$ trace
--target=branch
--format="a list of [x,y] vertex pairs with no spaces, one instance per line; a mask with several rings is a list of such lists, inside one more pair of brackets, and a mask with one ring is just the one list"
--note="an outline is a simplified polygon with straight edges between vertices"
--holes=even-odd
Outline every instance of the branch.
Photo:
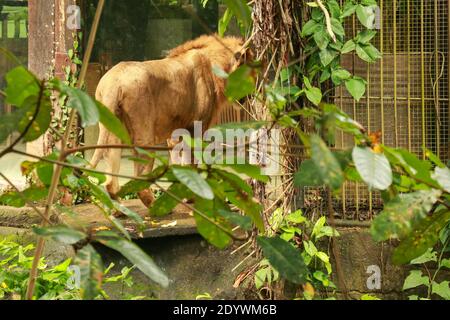
[[57,160],[53,160],[41,157],[14,149],[12,152],[21,155],[25,156],[48,163],[60,166],[91,173],[105,175],[120,178],[134,180],[147,181],[151,182],[152,180],[144,177],[132,176],[125,175],[121,174],[116,174],[102,171],[78,166],[61,161]]
[[87,151],[91,150],[102,149],[134,149],[138,148],[149,151],[170,151],[174,148],[169,147],[157,146],[146,146],[124,145],[88,145],[90,146],[85,146],[68,149],[64,151],[64,156],[68,157],[67,156],[74,153]]
[[337,41],[336,37],[332,29],[331,19],[329,13],[323,4],[321,0],[316,0],[316,2],[320,8],[323,12],[324,13],[327,27],[327,31],[334,42],[338,42]]

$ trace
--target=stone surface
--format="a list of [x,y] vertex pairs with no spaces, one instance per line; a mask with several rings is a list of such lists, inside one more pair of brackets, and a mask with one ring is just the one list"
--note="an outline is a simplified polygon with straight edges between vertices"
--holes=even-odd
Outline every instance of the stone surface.
[[[119,290],[106,290],[116,294],[111,297],[117,299],[126,297],[130,295],[161,299],[195,299],[198,295],[207,293],[216,299],[240,299],[247,298],[242,288],[237,289],[233,287],[236,278],[252,261],[245,263],[233,272],[233,268],[243,260],[247,254],[245,250],[233,255],[231,253],[239,244],[234,245],[226,250],[219,250],[209,245],[199,235],[191,235],[187,236],[167,237],[155,239],[147,239],[136,241],[143,248],[167,274],[171,282],[167,289],[160,289],[138,270],[133,270],[134,285],[130,288],[121,285]],[[97,247],[101,253],[106,267],[111,261],[116,264],[115,272],[119,271],[125,266],[132,266],[129,262],[117,253],[104,247]]]
[[[145,226],[144,230],[139,230],[135,223],[126,217],[118,218],[129,232],[132,237],[137,239],[142,238],[147,238],[171,236],[197,234],[195,222],[191,212],[182,205],[178,205],[171,214],[163,217],[149,217],[147,208],[142,204],[140,200],[130,200],[126,201],[122,201],[122,204],[140,215],[145,221]],[[74,215],[65,214],[62,218],[64,222],[77,228],[90,229],[104,227],[113,228],[111,221],[102,213],[101,209],[94,205],[90,204],[83,204],[73,208]]]
[[[390,258],[394,247],[386,243],[375,243],[372,239],[367,228],[337,228],[341,235],[336,241],[341,262],[342,271],[345,277],[345,284],[349,292],[364,293],[369,293],[373,291],[367,288],[367,279],[373,273],[367,273],[369,266],[376,266],[380,268],[381,274],[381,290],[376,290],[372,292],[385,293],[400,293],[406,273],[405,268],[393,265]],[[335,283],[339,283],[336,278]]]

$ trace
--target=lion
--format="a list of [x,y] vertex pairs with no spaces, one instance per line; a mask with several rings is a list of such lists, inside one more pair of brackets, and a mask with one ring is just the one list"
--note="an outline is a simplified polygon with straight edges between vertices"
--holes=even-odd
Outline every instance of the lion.
[[[230,74],[242,64],[247,51],[241,38],[233,37],[201,36],[170,51],[165,59],[140,62],[121,62],[106,73],[99,82],[96,92],[96,99],[102,103],[122,121],[129,132],[133,145],[140,146],[153,146],[168,142],[174,130],[179,129],[193,130],[194,121],[201,121],[204,130],[208,129],[229,102],[225,96],[226,79],[217,76],[213,71],[213,67],[217,67]],[[106,162],[108,173],[119,174],[122,149],[96,149],[90,164],[94,169],[103,158]],[[120,140],[101,125],[97,145],[111,145],[120,144]],[[147,165],[135,161],[134,166],[135,176],[141,176],[149,173],[153,170],[154,159],[148,159]],[[105,186],[111,197],[116,197],[120,188],[118,178],[114,176],[109,176]],[[138,193],[140,199],[148,208],[154,201],[152,190],[145,190]]]

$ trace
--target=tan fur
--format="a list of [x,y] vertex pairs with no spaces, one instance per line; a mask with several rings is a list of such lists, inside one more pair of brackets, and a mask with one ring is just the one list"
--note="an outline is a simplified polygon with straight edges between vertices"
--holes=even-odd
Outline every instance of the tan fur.
[[[213,36],[203,36],[173,49],[165,59],[142,62],[121,62],[104,75],[99,84],[96,93],[96,99],[103,103],[124,122],[135,145],[141,145],[150,146],[165,143],[175,129],[192,129],[193,121],[203,121],[205,129],[213,122],[227,102],[224,94],[225,80],[218,77],[213,73],[212,69],[215,65],[227,72],[232,72],[239,64],[234,54],[244,52],[242,39],[230,37],[220,39]],[[116,149],[104,150],[95,151],[91,164],[95,168],[100,160],[105,159],[110,173],[118,173],[120,169],[121,150]],[[120,144],[119,140],[101,125],[98,144]],[[108,180],[107,188],[110,194],[115,195],[119,190],[118,179],[113,177]],[[152,170],[153,162],[148,165],[135,164],[135,175],[142,175]],[[151,192],[147,190],[140,194],[141,199],[148,207],[154,199]]]

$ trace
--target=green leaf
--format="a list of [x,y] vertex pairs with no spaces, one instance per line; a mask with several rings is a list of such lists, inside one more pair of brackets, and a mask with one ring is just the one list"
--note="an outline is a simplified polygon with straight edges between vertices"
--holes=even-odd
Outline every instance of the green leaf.
[[218,32],[220,37],[223,37],[227,29],[230,22],[234,15],[230,9],[228,8],[227,8],[224,14],[220,20],[219,19]]
[[444,168],[436,167],[433,176],[432,174],[432,178],[438,182],[439,184],[445,191],[450,193],[450,169],[446,167]]
[[328,46],[330,42],[330,37],[325,27],[320,25],[319,27],[314,34],[314,40],[320,50],[325,50]]
[[184,167],[172,167],[172,171],[176,178],[194,193],[199,196],[205,199],[210,200],[214,199],[214,194],[211,188],[202,176],[198,172],[193,169]]
[[258,290],[262,288],[267,278],[267,273],[270,272],[269,268],[265,268],[258,270],[255,274],[255,286]]
[[121,188],[117,195],[118,197],[123,198],[128,195],[136,193],[144,190],[150,188],[152,182],[140,180],[131,180],[121,187]]
[[445,168],[446,167],[444,163],[439,159],[439,157],[430,150],[426,148],[424,148],[425,155],[437,166],[441,168]]
[[316,255],[318,251],[316,247],[312,241],[306,241],[303,243],[305,251],[308,255],[312,257],[316,256]]
[[327,6],[329,10],[330,14],[332,18],[339,18],[341,14],[341,9],[340,4],[336,1],[338,0],[327,0],[326,3]]
[[228,9],[230,9],[237,18],[239,22],[243,24],[246,28],[250,26],[252,22],[251,13],[251,9],[245,0],[224,0],[225,3]]
[[25,101],[31,97],[38,97],[40,90],[40,85],[38,81],[35,76],[22,66],[20,66],[13,69],[6,74],[5,78],[7,83],[7,87],[5,89],[5,96],[6,94],[5,102],[14,106],[21,107]]
[[314,105],[318,106],[322,100],[322,93],[320,89],[315,87],[313,87],[310,89],[305,90],[305,92],[307,99],[313,103]]
[[313,20],[309,20],[303,27],[302,30],[301,35],[302,33],[302,37],[309,36],[315,33],[320,26],[317,22]]
[[[37,163],[36,168],[36,172],[38,176],[40,181],[46,186],[50,186],[52,180],[53,172],[54,167],[53,164],[42,161],[42,162]],[[49,160],[50,160],[54,161],[58,159],[58,155],[54,153],[50,155],[43,158]]]
[[67,103],[68,107],[75,109],[79,114],[81,118],[81,124],[83,128],[95,125],[99,122],[100,118],[99,110],[97,104],[88,94],[81,90],[64,85],[61,85],[61,92],[68,96],[68,101]]
[[308,220],[304,215],[303,217],[303,212],[300,210],[298,210],[286,216],[286,221],[296,224],[300,224],[304,223]]
[[168,287],[169,283],[169,280],[165,274],[155,263],[152,258],[143,251],[137,245],[110,232],[98,232],[95,239],[102,244],[110,248],[119,252],[133,264],[142,272],[152,280],[164,287]]
[[317,168],[317,173],[321,180],[335,190],[339,189],[344,181],[343,174],[342,170],[339,163],[333,154],[329,149],[323,140],[317,135],[312,135],[310,140],[311,144],[311,153],[312,161],[314,161]]
[[390,156],[391,163],[401,166],[408,174],[429,185],[433,186],[433,188],[439,189],[441,188],[437,182],[431,178],[432,164],[428,161],[419,159],[416,155],[404,149],[395,149],[383,146],[383,148],[388,156]]
[[[26,134],[23,139],[23,141],[28,142],[33,141],[37,139],[43,135],[48,129],[50,125],[51,119],[52,106],[50,99],[47,95],[43,95],[41,99],[39,109],[35,119],[29,128]],[[38,103],[38,97],[31,97],[24,101],[21,109],[22,109],[26,112],[21,120],[18,124],[17,130],[22,133],[24,132],[36,112],[36,110]]]
[[376,300],[381,300],[381,299],[375,296],[369,294],[365,294],[361,296],[361,300],[363,301]]
[[128,217],[137,223],[141,225],[145,224],[141,216],[137,213],[125,206],[115,201],[114,202],[114,208],[119,212],[120,212]]
[[257,238],[258,245],[262,248],[264,256],[268,259],[270,263],[280,274],[284,278],[294,283],[299,284],[305,283],[308,272],[307,268],[299,251],[289,243],[277,237],[273,238],[261,237],[261,236]]
[[345,3],[342,11],[343,11],[341,15],[341,19],[348,17],[354,14],[355,13],[358,6],[352,1],[346,1]]
[[437,252],[432,249],[434,248],[429,247],[425,253],[418,257],[412,260],[411,260],[410,264],[424,264],[430,262],[437,262]]
[[244,230],[248,231],[252,230],[253,225],[250,217],[246,216],[233,212],[221,209],[217,212],[229,222],[233,224],[238,226]]
[[381,53],[379,52],[377,48],[370,44],[359,44],[357,45],[356,46],[356,52],[359,57],[363,60],[369,63],[371,63],[378,59],[382,57]]
[[353,150],[352,157],[356,167],[361,177],[370,189],[385,190],[389,188],[393,181],[392,169],[388,160],[384,154],[374,152],[370,147],[362,148],[356,146]]
[[356,39],[358,43],[363,44],[367,44],[376,36],[377,32],[374,30],[367,30],[367,29],[362,31],[357,35]]
[[261,168],[255,165],[245,164],[225,164],[224,167],[228,167],[232,169],[236,172],[242,174],[243,174],[253,179],[266,183],[269,181],[269,177],[261,174]]
[[402,290],[406,290],[418,287],[423,285],[428,287],[429,285],[429,281],[428,277],[423,276],[423,275],[422,271],[418,270],[412,270],[408,276],[405,280]]
[[387,240],[392,237],[396,237],[402,239],[409,235],[413,228],[424,221],[428,213],[441,195],[441,191],[431,189],[433,190],[423,190],[412,193],[399,195],[384,206],[384,210],[376,217],[372,224],[371,231],[373,238],[377,241],[382,241]]
[[39,236],[51,238],[53,240],[57,242],[65,244],[70,245],[76,244],[82,240],[87,238],[87,235],[80,231],[63,226],[51,226],[53,227],[41,228],[37,227],[33,228],[33,232]]
[[345,36],[345,32],[344,28],[342,24],[339,20],[335,18],[331,18],[331,23],[333,32],[337,35],[340,36]]
[[313,228],[313,230],[311,234],[311,237],[315,237],[316,240],[326,236],[327,237],[339,236],[338,232],[332,228],[328,226],[325,226],[326,221],[326,217],[322,216],[322,217],[318,219]]
[[295,173],[294,182],[297,187],[304,187],[311,186],[309,187],[317,186],[321,186],[325,184],[321,176],[317,174],[318,170],[319,170],[314,161],[309,158],[301,163],[299,172]]
[[329,65],[339,54],[338,51],[328,49],[324,49],[319,52],[319,54],[320,60],[323,66],[325,67]]
[[20,208],[26,206],[26,200],[31,202],[38,201],[42,200],[46,198],[48,194],[48,189],[44,187],[33,186],[26,189],[21,192],[21,193],[14,191],[3,193],[0,197],[0,203],[9,206]]
[[450,259],[442,259],[440,262],[440,266],[443,267],[448,268],[446,269],[450,269]]
[[122,122],[105,106],[99,102],[96,102],[99,114],[99,120],[105,127],[109,131],[118,137],[123,143],[127,144],[131,144],[131,139],[126,128]]
[[220,228],[216,225],[219,225],[230,233],[232,232],[230,226],[216,215],[216,210],[223,210],[227,209],[225,205],[216,199],[216,201],[209,201],[202,198],[195,198],[195,208],[204,215],[216,223],[211,222],[207,219],[198,213],[199,212],[194,211],[194,216],[196,223],[198,231],[208,242],[220,249],[223,249],[229,245],[232,241],[231,237],[225,232]]
[[191,192],[183,185],[179,183],[173,183],[168,190],[168,193],[164,193],[154,202],[152,206],[149,210],[150,214],[156,216],[164,216],[171,213],[173,210],[180,202],[175,199],[169,195],[169,193],[177,197],[181,200],[183,200],[192,196]]
[[365,80],[359,77],[352,77],[354,78],[345,81],[345,85],[348,91],[352,96],[355,100],[359,102],[360,100],[364,95],[366,91],[366,84]]
[[145,177],[149,179],[149,181],[137,180],[132,180],[123,185],[117,195],[117,196],[122,198],[128,195],[132,194],[137,193],[146,189],[149,189],[152,183],[151,181],[162,176],[166,173],[167,169],[167,165],[163,165],[156,168],[149,174],[145,175]]
[[405,264],[411,262],[411,264],[421,264],[430,261],[435,261],[435,254],[431,253],[429,248],[431,248],[439,241],[439,233],[450,220],[450,212],[440,211],[428,216],[416,227],[412,231],[405,239],[404,238],[395,249],[393,253],[392,259],[395,264]]
[[225,91],[225,95],[231,100],[239,100],[251,94],[255,91],[256,87],[255,79],[252,75],[252,69],[247,65],[242,65],[235,71],[229,75]]
[[114,203],[104,186],[99,186],[89,181],[89,179],[82,179],[82,180],[89,188],[92,195],[99,201],[104,205],[110,209],[114,209],[115,207]]
[[348,53],[356,49],[356,42],[355,44],[354,40],[348,40],[343,46],[341,50],[341,53],[344,54]]
[[377,6],[378,4],[377,0],[361,0],[361,4],[367,6]]
[[217,197],[219,197],[223,202],[229,201],[234,205],[243,211],[246,215],[250,217],[260,232],[264,232],[264,223],[261,216],[262,206],[257,201],[253,199],[253,195],[251,187],[249,186],[237,176],[234,175],[227,172],[219,171],[214,174],[215,179],[208,179],[208,181],[211,185]]
[[14,132],[16,131],[20,122],[25,116],[26,110],[20,108],[16,110],[15,110],[10,113],[2,114],[0,117],[0,144],[3,144],[6,139]]
[[362,25],[369,29],[373,29],[374,28],[375,18],[376,18],[375,14],[375,10],[376,6],[368,6],[358,5],[356,9],[356,12],[358,20],[360,21]]
[[444,281],[440,283],[433,281],[432,284],[432,293],[437,295],[446,300],[450,300],[450,288],[449,281]]
[[342,69],[337,69],[332,71],[331,76],[331,78],[333,82],[335,85],[339,85],[341,84],[343,80],[349,80],[351,77],[352,76],[350,72],[346,70],[341,68]]
[[102,281],[103,273],[103,265],[102,260],[99,254],[97,253],[92,245],[89,244],[80,250],[79,249],[74,260],[74,264],[80,268],[80,276],[81,294],[83,299],[88,300],[92,300],[96,298],[99,294],[101,290]]

